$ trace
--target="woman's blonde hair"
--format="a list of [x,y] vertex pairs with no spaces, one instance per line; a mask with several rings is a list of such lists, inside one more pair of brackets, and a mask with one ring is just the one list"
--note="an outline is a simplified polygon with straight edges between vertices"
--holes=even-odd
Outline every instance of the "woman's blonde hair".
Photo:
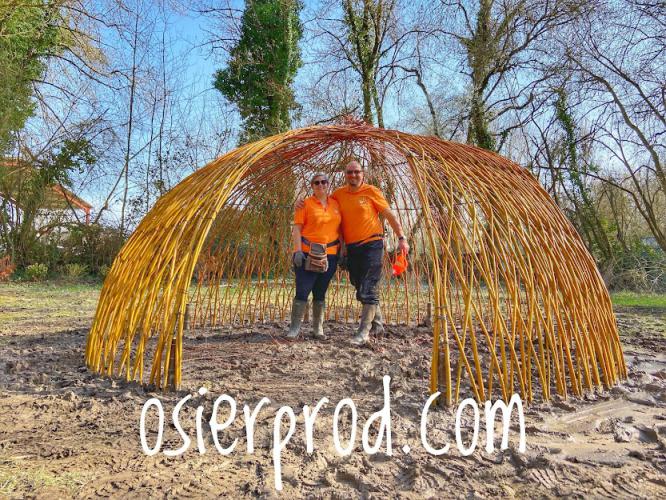
[[331,181],[330,180],[327,174],[323,172],[316,172],[310,179],[310,184],[318,177],[322,177],[326,179],[327,181]]

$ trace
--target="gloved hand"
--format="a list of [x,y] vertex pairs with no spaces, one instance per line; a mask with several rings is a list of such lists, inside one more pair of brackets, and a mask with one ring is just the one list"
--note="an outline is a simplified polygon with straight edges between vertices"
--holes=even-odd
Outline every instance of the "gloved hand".
[[297,251],[293,253],[293,255],[292,259],[294,267],[299,268],[303,267],[306,257],[303,251]]

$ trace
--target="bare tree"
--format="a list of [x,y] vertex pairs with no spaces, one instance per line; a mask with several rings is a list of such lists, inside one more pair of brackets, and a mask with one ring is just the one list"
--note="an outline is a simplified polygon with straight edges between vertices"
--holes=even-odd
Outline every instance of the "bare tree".
[[[600,132],[596,136],[597,144],[608,155],[610,167],[624,171],[624,179],[617,181],[615,176],[605,178],[607,182],[627,191],[660,247],[666,252],[666,216],[657,210],[656,200],[666,192],[666,169],[663,162],[666,152],[664,138],[666,134],[666,36],[666,11],[646,2],[634,0],[609,4],[604,9],[589,15],[581,22],[573,37],[561,42],[566,48],[566,57],[579,89],[594,106]],[[632,186],[627,188],[626,181]]]
[[591,8],[591,1],[554,0],[546,2],[539,0],[440,0],[450,22],[442,28],[441,33],[458,41],[464,53],[464,60],[460,61],[468,81],[467,141],[487,149],[500,151],[511,132],[523,126],[530,118],[523,113],[537,97],[537,86],[550,77],[550,71],[544,71],[548,50],[546,42],[554,32],[573,22],[582,11]]
[[348,85],[353,81],[358,86],[364,121],[384,128],[384,104],[388,90],[396,81],[396,70],[407,56],[405,49],[412,35],[419,31],[416,27],[406,27],[399,22],[401,5],[397,0],[342,0],[340,5],[337,1],[325,3],[322,10],[316,13],[311,33],[311,39],[317,42],[316,46],[311,57],[317,60],[320,71],[314,83],[315,88],[323,83],[328,86],[335,85],[330,82],[341,81]]

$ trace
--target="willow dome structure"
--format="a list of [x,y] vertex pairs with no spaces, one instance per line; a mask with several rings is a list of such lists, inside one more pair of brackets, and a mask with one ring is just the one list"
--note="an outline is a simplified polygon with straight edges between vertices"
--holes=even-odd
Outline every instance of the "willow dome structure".
[[[274,136],[234,149],[194,173],[163,196],[138,226],[117,257],[105,281],[86,349],[86,362],[93,371],[146,382],[144,367],[150,361],[148,381],[162,388],[180,384],[184,334],[190,328],[207,328],[286,319],[293,294],[290,229],[294,200],[307,192],[309,176],[318,170],[329,173],[334,187],[343,183],[343,166],[354,157],[366,167],[366,181],[379,186],[401,221],[412,246],[409,271],[399,279],[389,277],[391,244],[397,239],[387,232],[386,275],[382,287],[382,304],[387,322],[412,325],[423,322],[432,328],[431,392],[441,391],[447,404],[469,394],[481,401],[500,396],[506,400],[516,391],[528,402],[538,395],[548,400],[553,390],[561,396],[615,383],[627,374],[609,295],[591,257],[578,234],[540,184],[527,170],[496,154],[471,146],[354,123],[309,127]],[[329,320],[357,321],[359,309],[345,273],[338,271],[327,296]]]

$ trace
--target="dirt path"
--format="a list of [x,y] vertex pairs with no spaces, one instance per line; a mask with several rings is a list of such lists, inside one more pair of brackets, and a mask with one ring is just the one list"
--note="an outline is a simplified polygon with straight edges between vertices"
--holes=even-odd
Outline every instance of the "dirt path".
[[[389,336],[368,350],[348,346],[349,326],[330,324],[331,340],[287,342],[279,338],[280,324],[225,332],[193,332],[185,351],[184,390],[177,394],[153,394],[136,385],[94,376],[83,365],[83,348],[92,310],[83,308],[81,313],[54,320],[56,310],[41,312],[51,331],[23,320],[0,332],[0,497],[107,496],[119,497],[228,495],[239,496],[275,495],[272,450],[273,417],[280,406],[289,404],[299,416],[304,404],[312,406],[324,395],[330,399],[317,420],[312,455],[307,453],[301,415],[297,420],[297,429],[282,455],[284,495],[291,497],[472,497],[572,495],[582,497],[666,497],[666,318],[663,311],[622,310],[617,313],[631,375],[621,386],[583,398],[535,404],[526,409],[527,452],[521,455],[513,447],[501,453],[485,454],[485,433],[480,433],[478,450],[464,458],[455,447],[454,410],[433,410],[428,435],[433,444],[451,443],[451,452],[439,457],[427,454],[420,443],[419,418],[425,401],[429,363],[429,338],[427,330],[389,327]],[[183,427],[193,440],[190,449],[180,457],[145,456],[140,449],[139,422],[143,403],[152,396],[161,398],[168,422],[175,404],[190,392],[195,395],[180,412]],[[238,437],[237,448],[228,457],[217,453],[209,432],[205,432],[205,455],[197,451],[194,420],[197,406],[204,406],[204,420],[209,420],[214,399],[225,392],[237,400],[239,414],[232,427],[220,433],[225,447]],[[393,455],[365,455],[360,448],[360,434],[365,418],[382,407],[382,376],[391,375]],[[332,441],[333,410],[339,399],[352,397],[360,414],[356,446],[351,456],[338,456]],[[263,395],[272,401],[259,412],[255,433],[255,454],[247,454],[241,405],[255,406]],[[183,442],[171,424],[166,426],[163,449],[177,449]],[[348,413],[342,413],[340,430],[345,444],[352,425]],[[156,418],[147,419],[148,429],[156,429]],[[204,396],[195,393],[202,385],[210,391]],[[148,439],[153,444],[157,434],[150,432]],[[219,421],[227,415],[221,409]]]

